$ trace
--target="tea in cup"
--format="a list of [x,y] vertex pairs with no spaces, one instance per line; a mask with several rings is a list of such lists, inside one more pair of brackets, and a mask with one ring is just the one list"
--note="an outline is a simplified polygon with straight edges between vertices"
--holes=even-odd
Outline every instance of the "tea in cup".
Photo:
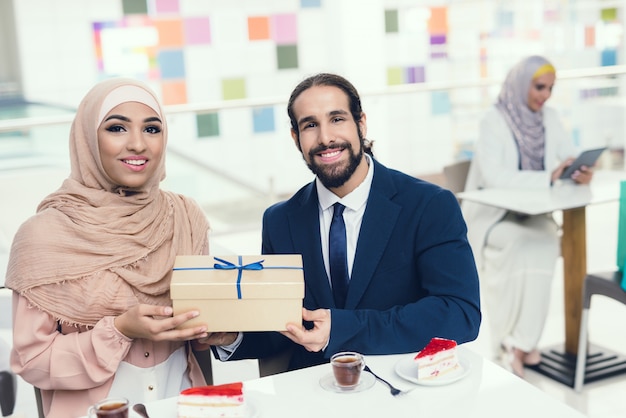
[[354,352],[341,352],[335,354],[330,358],[336,385],[341,388],[352,388],[358,385],[360,381],[361,372],[365,366],[365,362],[363,357],[361,354]]
[[89,418],[129,418],[129,401],[125,398],[109,398],[98,402],[89,408],[88,413]]

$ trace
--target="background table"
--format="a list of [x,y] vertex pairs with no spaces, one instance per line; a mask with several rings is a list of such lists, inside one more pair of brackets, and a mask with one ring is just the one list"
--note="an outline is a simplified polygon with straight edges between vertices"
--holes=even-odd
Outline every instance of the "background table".
[[[563,212],[561,251],[563,259],[564,277],[565,341],[563,345],[542,350],[542,363],[532,368],[540,373],[573,387],[582,308],[582,297],[584,278],[587,273],[586,252],[586,219],[585,210],[588,205],[617,201],[620,193],[620,182],[626,179],[626,172],[620,171],[598,170],[590,185],[577,185],[570,181],[564,181],[552,187],[543,189],[492,189],[478,190],[460,193],[459,198],[470,201],[530,215],[549,213],[559,210]],[[625,372],[623,356],[594,346],[589,355],[597,359],[601,356],[605,357],[607,366],[606,373],[596,378],[606,377]]]

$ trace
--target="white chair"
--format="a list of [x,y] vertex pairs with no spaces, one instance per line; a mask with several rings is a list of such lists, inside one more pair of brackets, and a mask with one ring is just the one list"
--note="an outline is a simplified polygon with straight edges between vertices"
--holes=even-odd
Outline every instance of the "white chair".
[[[580,392],[584,383],[588,383],[603,378],[626,373],[626,359],[613,355],[588,356],[588,322],[591,299],[592,295],[603,295],[626,305],[626,293],[621,287],[622,274],[618,272],[606,272],[608,273],[588,274],[584,280],[584,285],[578,350],[574,380],[574,390]],[[615,332],[623,332],[623,328],[616,326]]]

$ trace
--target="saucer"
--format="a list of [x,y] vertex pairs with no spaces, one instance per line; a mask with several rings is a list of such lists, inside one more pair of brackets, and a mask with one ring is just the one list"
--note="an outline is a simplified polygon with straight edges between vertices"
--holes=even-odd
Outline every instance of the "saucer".
[[346,388],[337,385],[335,381],[334,375],[330,373],[322,377],[319,382],[322,388],[326,389],[325,390],[337,393],[352,393],[361,392],[366,390],[372,387],[375,383],[375,378],[369,373],[362,372],[359,384],[353,387]]

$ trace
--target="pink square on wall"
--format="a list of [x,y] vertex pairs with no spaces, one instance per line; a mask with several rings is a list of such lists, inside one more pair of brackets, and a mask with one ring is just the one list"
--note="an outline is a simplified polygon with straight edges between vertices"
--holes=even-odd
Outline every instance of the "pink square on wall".
[[272,38],[278,45],[295,44],[297,43],[297,22],[295,14],[278,14],[272,16]]
[[185,18],[183,23],[186,42],[188,44],[211,44],[210,22],[208,17],[195,17],[193,18]]
[[179,4],[179,0],[155,0],[155,5],[156,13],[179,13],[180,9]]

